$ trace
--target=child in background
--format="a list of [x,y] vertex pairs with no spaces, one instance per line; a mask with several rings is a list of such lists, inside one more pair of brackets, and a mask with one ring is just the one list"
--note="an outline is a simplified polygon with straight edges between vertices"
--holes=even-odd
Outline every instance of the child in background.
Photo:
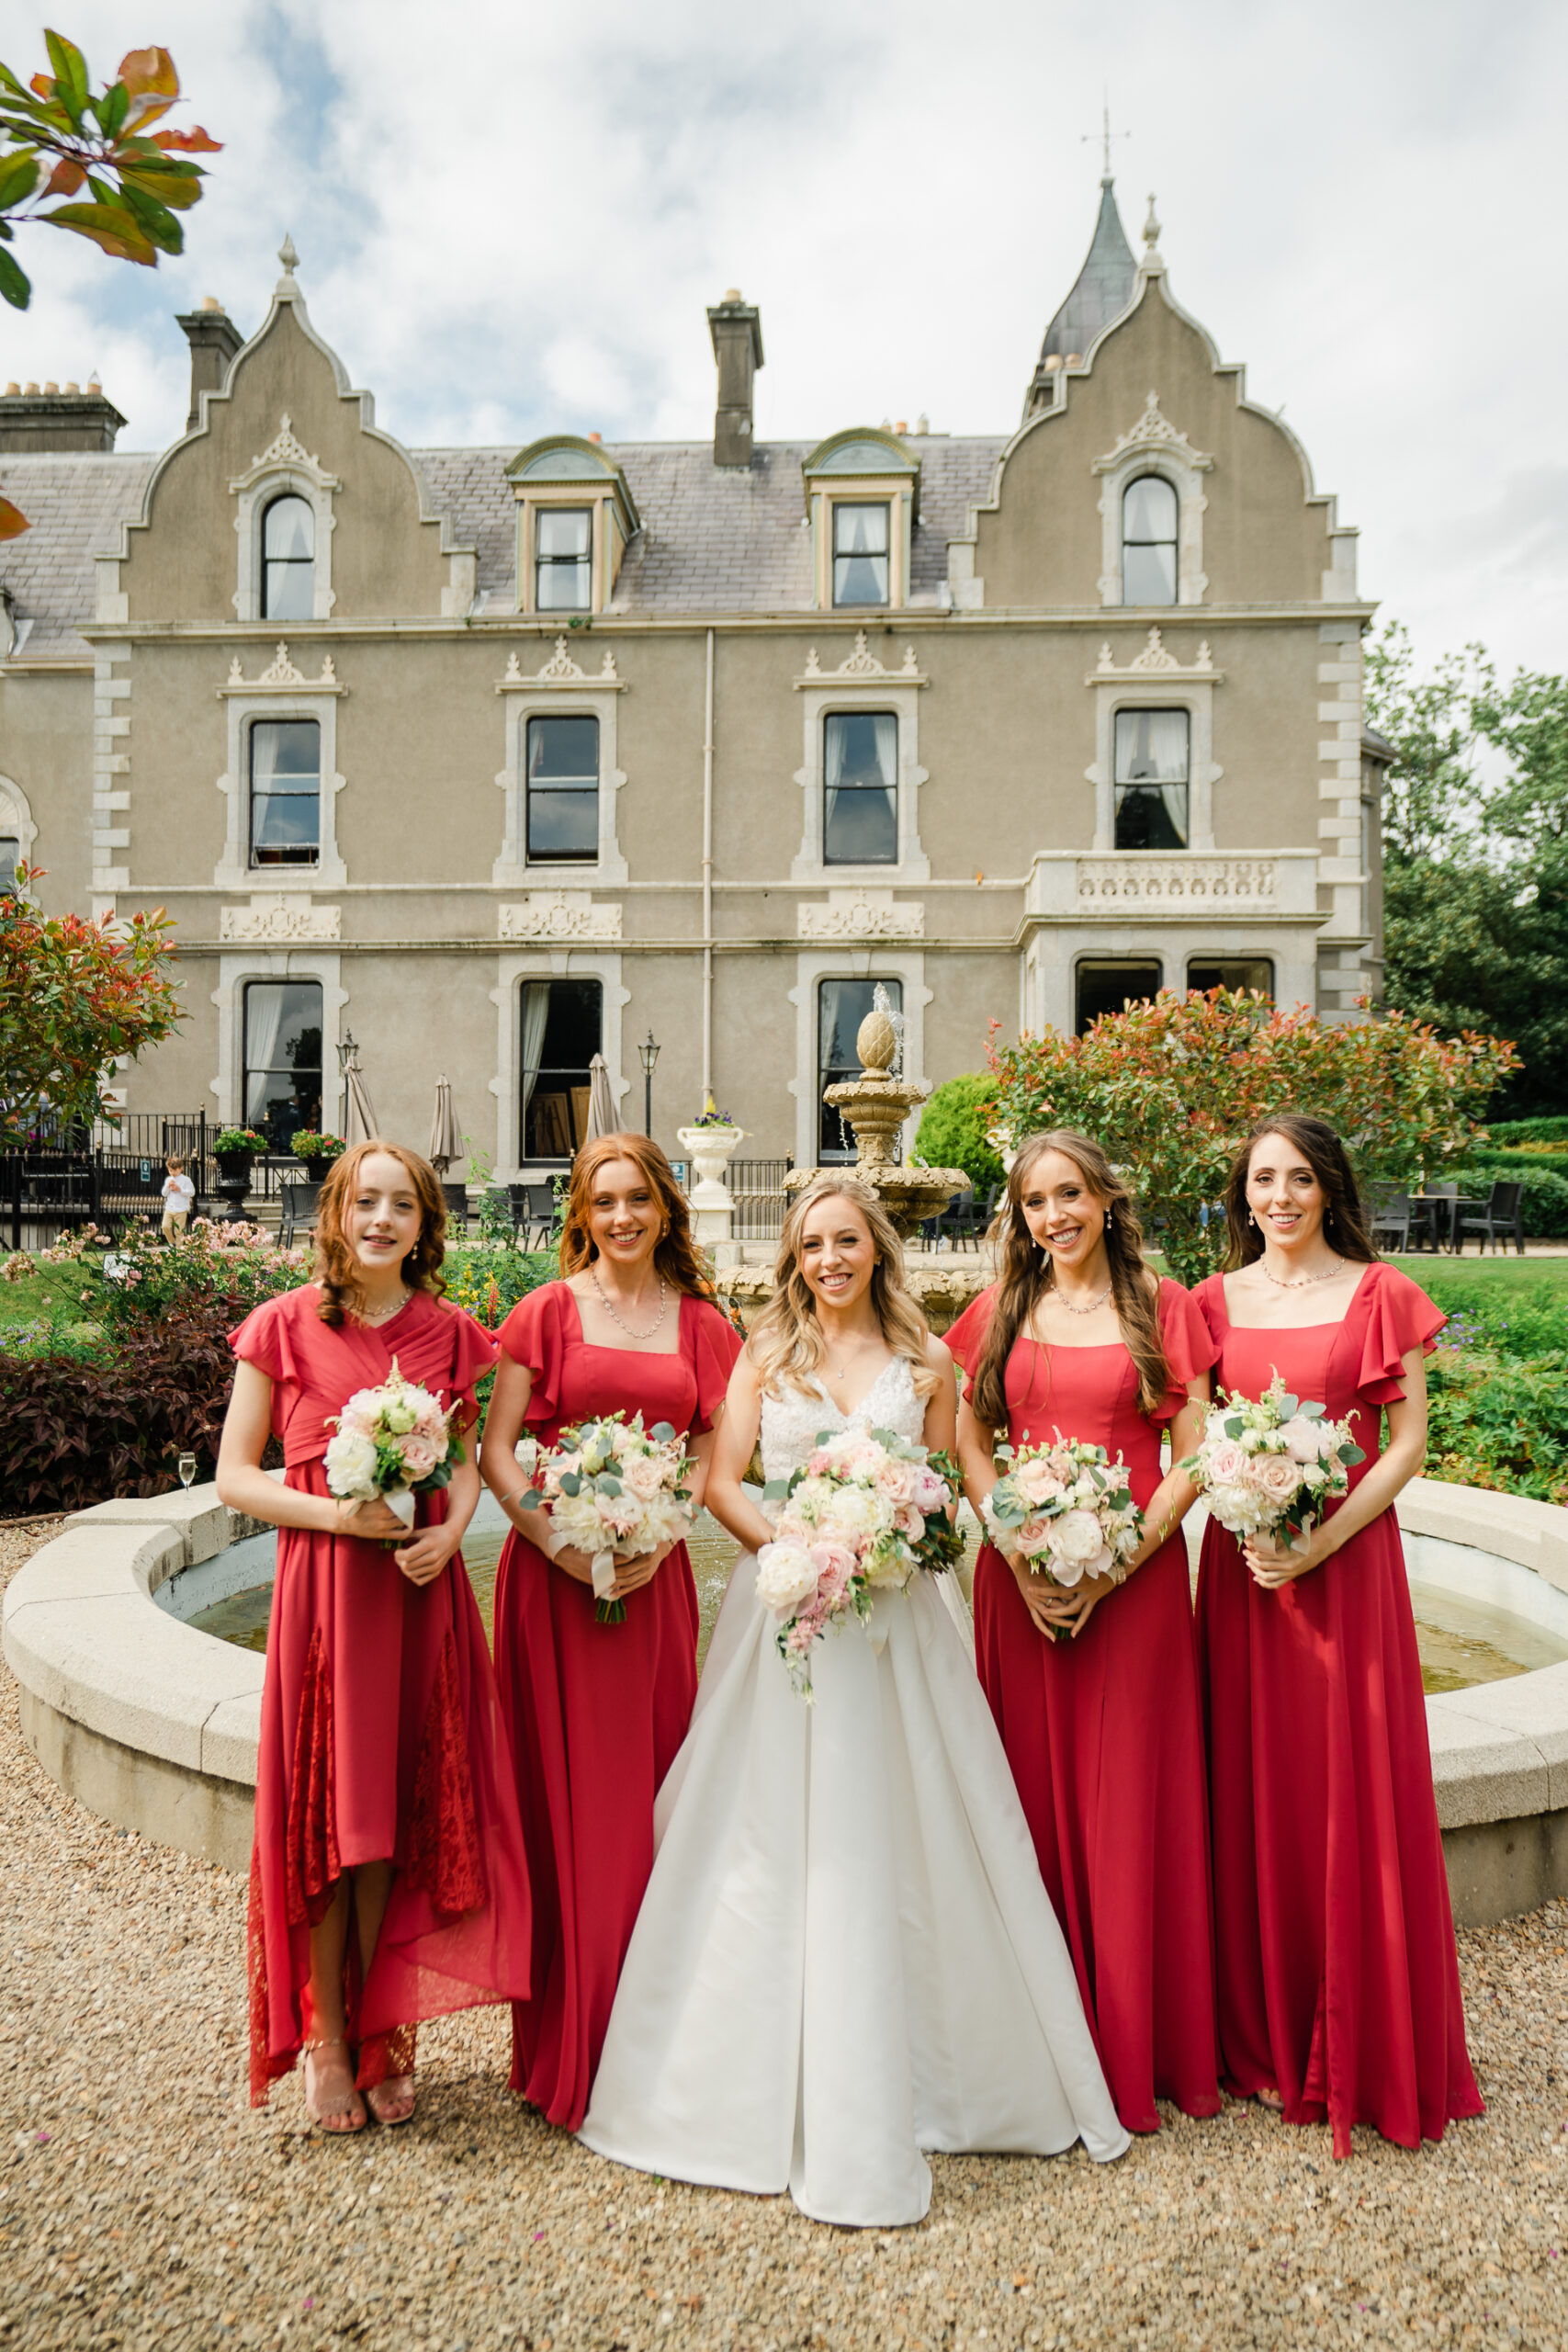
[[171,1242],[186,1233],[188,1217],[195,1203],[195,1187],[185,1172],[186,1162],[182,1157],[173,1156],[166,1159],[167,1176],[161,1192],[164,1204],[161,1229],[163,1238]]

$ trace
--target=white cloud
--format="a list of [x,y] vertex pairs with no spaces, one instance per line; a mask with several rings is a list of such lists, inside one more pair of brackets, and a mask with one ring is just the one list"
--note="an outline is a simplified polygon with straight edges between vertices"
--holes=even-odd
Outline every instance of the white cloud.
[[[39,288],[29,314],[5,318],[5,375],[84,378],[95,361],[130,423],[126,446],[159,447],[184,424],[186,355],[170,313],[216,291],[247,330],[264,316],[282,231],[294,233],[312,315],[390,428],[411,441],[516,441],[556,428],[639,437],[705,435],[715,391],[704,308],[734,283],[761,305],[768,363],[758,381],[759,433],[794,437],[926,410],[937,429],[998,432],[1015,423],[1043,326],[1076,274],[1094,218],[1101,85],[1110,80],[1122,214],[1134,239],[1148,187],[1157,187],[1173,290],[1298,432],[1344,520],[1361,526],[1362,580],[1435,650],[1481,634],[1503,663],[1562,664],[1562,537],[1529,488],[1558,463],[1554,396],[1568,352],[1555,254],[1560,99],[1568,66],[1568,10],[1526,0],[1501,14],[1477,0],[1371,0],[1348,30],[1271,0],[1214,0],[1126,23],[1078,0],[909,0],[896,13],[797,0],[747,13],[717,0],[606,0],[592,12],[479,0],[433,12],[423,0],[159,0],[154,32],[174,50],[197,118],[229,144],[187,228],[188,256],[152,277],[36,232],[27,247]],[[68,21],[101,71],[125,44],[120,0],[74,0]],[[8,33],[6,62],[30,71],[39,58]]]

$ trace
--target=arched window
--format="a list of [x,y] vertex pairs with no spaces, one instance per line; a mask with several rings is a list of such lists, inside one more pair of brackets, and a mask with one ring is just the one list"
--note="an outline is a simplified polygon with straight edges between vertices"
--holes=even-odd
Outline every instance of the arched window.
[[1122,603],[1131,605],[1171,605],[1177,602],[1179,502],[1173,486],[1161,476],[1150,474],[1138,477],[1124,491],[1122,503]]
[[274,500],[265,509],[263,525],[261,617],[268,619],[308,620],[314,617],[314,516],[310,504],[302,497],[289,492]]

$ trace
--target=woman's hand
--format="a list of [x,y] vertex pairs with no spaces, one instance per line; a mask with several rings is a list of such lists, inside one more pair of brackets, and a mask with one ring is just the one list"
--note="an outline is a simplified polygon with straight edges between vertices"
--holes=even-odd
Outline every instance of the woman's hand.
[[1063,1589],[1047,1577],[1038,1577],[1032,1580],[1045,1587],[1043,1607],[1053,1632],[1065,1631],[1074,1638],[1083,1630],[1095,1608],[1117,1585],[1112,1577],[1085,1576],[1075,1589]]
[[665,1543],[648,1554],[617,1560],[615,1564],[615,1582],[612,1597],[619,1600],[647,1585],[675,1546],[673,1543]]
[[1326,1522],[1307,1530],[1287,1547],[1266,1536],[1258,1534],[1247,1540],[1243,1546],[1244,1556],[1258,1586],[1265,1589],[1277,1590],[1323,1565],[1337,1547],[1329,1541],[1329,1527]]
[[356,1502],[351,1499],[338,1500],[333,1506],[334,1516],[329,1531],[335,1536],[370,1542],[395,1542],[401,1544],[410,1541],[408,1524],[393,1511],[383,1497],[378,1496],[372,1499]]
[[393,1552],[393,1559],[403,1575],[417,1587],[428,1584],[439,1575],[460,1548],[464,1528],[446,1521],[418,1531]]

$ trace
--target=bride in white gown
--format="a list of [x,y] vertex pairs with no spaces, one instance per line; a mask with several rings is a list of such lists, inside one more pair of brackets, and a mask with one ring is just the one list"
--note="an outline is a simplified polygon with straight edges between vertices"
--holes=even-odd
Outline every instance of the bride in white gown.
[[662,2176],[792,2199],[812,2218],[852,2227],[917,2223],[930,2208],[931,2175],[922,2150],[1056,2154],[1080,2139],[1095,2159],[1114,2159],[1130,2144],[1111,2100],[1000,1742],[954,1617],[930,1574],[876,1598],[869,1623],[848,1618],[811,1651],[814,1704],[797,1696],[773,1639],[778,1621],[757,1600],[755,1551],[772,1530],[741,1486],[759,1430],[770,1480],[801,1463],[822,1430],[858,1423],[952,1452],[956,1392],[949,1351],[930,1334],[903,1285],[901,1247],[874,1195],[850,1179],[819,1181],[789,1212],[781,1242],[776,1295],[735,1369],[707,1489],[707,1506],[744,1545],[715,1631],[690,1731],[657,1800],[657,1858],[624,1969],[581,2139],[602,2155]]

